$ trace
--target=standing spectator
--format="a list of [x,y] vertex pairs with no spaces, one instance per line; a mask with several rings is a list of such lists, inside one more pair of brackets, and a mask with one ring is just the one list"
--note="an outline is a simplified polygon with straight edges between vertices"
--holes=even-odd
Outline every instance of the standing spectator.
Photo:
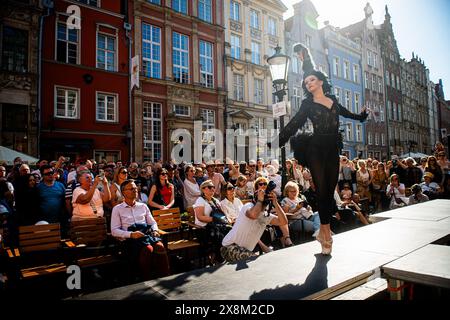
[[36,182],[38,185],[42,179],[42,177],[40,171],[40,167],[44,165],[48,165],[48,160],[42,159],[41,159],[35,164],[37,165],[37,169],[31,172],[33,174],[38,175],[38,178]]
[[366,164],[364,160],[358,160],[358,166],[359,168],[356,174],[357,188],[357,193],[363,198],[368,198],[370,203],[371,199],[371,194],[369,188],[371,181],[371,177],[369,171],[366,167]]
[[415,165],[417,165],[415,161],[412,157],[408,157],[407,159],[406,157],[406,164],[407,166],[405,170],[405,187],[410,189],[412,185],[421,183],[423,174],[421,170]]
[[214,170],[214,164],[212,161],[208,163],[206,167],[207,173],[207,179],[212,181],[215,187],[215,191],[214,195],[217,199],[221,197],[221,190],[222,186],[226,185],[226,182],[224,178],[221,173],[216,173]]
[[432,156],[431,155],[428,159],[427,164],[425,168],[425,172],[429,172],[433,174],[433,176],[432,181],[438,183],[436,184],[442,185],[443,181],[443,172],[440,166],[438,165],[436,157]]
[[388,177],[385,169],[385,165],[381,162],[377,166],[376,170],[372,171],[372,186],[373,192],[372,192],[374,204],[377,211],[381,211],[388,206],[384,206],[386,199],[386,189],[388,182]]
[[14,194],[14,187],[12,183],[6,180],[6,176],[7,176],[6,172],[6,168],[4,166],[0,166],[0,180],[5,180],[9,191],[13,194]]
[[187,165],[185,168],[185,179],[183,183],[184,185],[184,190],[185,208],[192,207],[196,201],[199,196],[201,195],[200,188],[197,182],[194,178],[194,167],[191,165]]
[[139,164],[136,162],[131,162],[128,168],[128,178],[136,180],[139,176]]
[[63,228],[67,227],[68,217],[65,207],[65,194],[66,190],[63,184],[55,180],[54,173],[54,169],[49,165],[43,165],[40,169],[43,180],[38,186],[40,215],[40,219],[49,223],[61,223],[61,227]]
[[39,221],[39,197],[38,190],[36,186],[36,179],[35,175],[29,174],[28,175],[22,176],[17,179],[14,197],[15,197],[15,205],[18,225],[21,226],[32,225]]
[[[107,179],[98,175],[92,183],[92,176],[89,172],[83,171],[79,177],[80,186],[75,189],[73,193],[72,204],[73,202],[73,209],[72,220],[77,220],[87,218],[103,217],[104,214],[103,203],[109,202],[111,195]],[[99,183],[103,183],[103,190],[101,193],[97,187]]]

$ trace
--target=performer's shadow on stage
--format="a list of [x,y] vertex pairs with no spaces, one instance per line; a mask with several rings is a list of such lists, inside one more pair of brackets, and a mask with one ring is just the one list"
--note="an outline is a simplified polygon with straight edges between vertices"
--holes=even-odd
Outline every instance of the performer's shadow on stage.
[[249,300],[297,300],[301,299],[328,288],[328,275],[327,264],[331,257],[330,255],[315,254],[316,263],[303,284],[289,284],[284,286],[271,289],[265,289],[259,292],[256,292],[249,297]]

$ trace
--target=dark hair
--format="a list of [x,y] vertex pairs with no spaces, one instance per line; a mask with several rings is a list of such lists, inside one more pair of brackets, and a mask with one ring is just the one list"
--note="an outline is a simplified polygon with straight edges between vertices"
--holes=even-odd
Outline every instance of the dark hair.
[[[318,78],[318,80],[323,81],[323,86],[322,84],[323,91],[325,95],[331,95],[332,93],[331,91],[332,87],[326,74],[320,71],[312,70],[314,71],[306,72],[304,75],[304,79],[305,79],[309,76],[314,76]],[[306,89],[305,80],[303,80],[302,82],[302,86],[304,94],[307,99],[313,99],[313,95]]]
[[47,164],[48,165],[44,165],[39,168],[39,170],[41,174],[42,175],[46,169],[52,169],[53,171],[53,167],[52,166]]
[[129,179],[125,180],[125,181],[121,183],[120,188],[121,193],[123,194],[123,191],[124,189],[127,185],[132,183],[136,181],[133,179]]

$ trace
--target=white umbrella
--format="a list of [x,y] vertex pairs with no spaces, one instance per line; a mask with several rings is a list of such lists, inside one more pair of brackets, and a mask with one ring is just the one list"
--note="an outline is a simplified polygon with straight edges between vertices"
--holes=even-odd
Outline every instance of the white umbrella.
[[13,161],[16,157],[20,157],[25,163],[30,164],[36,164],[36,163],[39,159],[33,157],[17,151],[8,148],[3,146],[0,146],[0,163],[4,162],[8,165],[14,165]]

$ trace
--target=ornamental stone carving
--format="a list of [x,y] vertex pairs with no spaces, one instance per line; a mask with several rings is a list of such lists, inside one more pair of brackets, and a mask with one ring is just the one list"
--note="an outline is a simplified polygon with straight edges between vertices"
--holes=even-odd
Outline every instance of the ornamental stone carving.
[[32,81],[30,76],[1,74],[0,77],[0,87],[3,88],[10,88],[24,90],[31,90],[31,83]]
[[239,22],[232,20],[230,20],[230,29],[236,32],[242,32],[242,24]]
[[187,102],[191,102],[195,99],[195,95],[193,91],[175,87],[171,86],[168,86],[168,96],[169,98],[183,100]]
[[278,37],[271,35],[268,36],[269,42],[270,44],[275,46],[279,44],[279,42]]
[[252,38],[256,39],[261,40],[261,31],[257,29],[250,27],[250,31],[251,37]]

